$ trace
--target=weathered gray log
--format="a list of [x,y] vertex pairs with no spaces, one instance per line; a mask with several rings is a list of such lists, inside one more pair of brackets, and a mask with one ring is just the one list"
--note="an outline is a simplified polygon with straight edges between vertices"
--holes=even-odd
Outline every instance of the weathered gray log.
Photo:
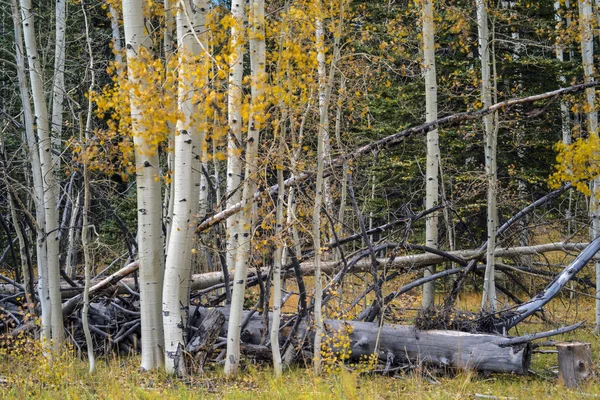
[[198,373],[204,373],[204,364],[224,324],[226,319],[222,312],[218,309],[214,308],[209,310],[202,318],[201,322],[197,329],[192,336],[186,347],[186,351],[191,354],[195,354],[195,358],[198,366]]
[[[579,251],[586,248],[590,243],[567,243],[560,242],[529,246],[497,248],[495,253],[497,257],[508,257],[520,255],[533,255],[556,251]],[[385,258],[378,259],[380,266],[387,265],[388,268],[421,267],[446,262],[448,258],[437,254],[426,253],[398,256],[391,261]],[[93,282],[91,290],[97,287],[102,290],[112,288],[118,284],[115,289],[120,295],[129,293],[125,285],[131,290],[135,289],[135,281],[125,276],[137,270],[137,261],[130,264],[101,281]],[[201,290],[225,283],[224,274],[220,271],[192,275],[191,290]],[[479,256],[482,251],[474,250],[459,250],[448,252],[451,256],[468,261]],[[74,288],[69,285],[64,285],[61,289],[61,295],[63,299],[70,299],[81,294],[83,288]],[[361,260],[353,267],[351,272],[364,272],[369,270],[371,266],[370,260]],[[331,274],[341,266],[340,262],[322,262],[322,269],[324,273]],[[18,289],[9,284],[0,284],[0,294],[9,295],[18,293]],[[314,266],[312,261],[301,262],[301,274],[306,275],[314,273]],[[73,303],[76,307],[80,300],[74,300],[68,304],[67,311],[72,312]],[[289,279],[294,277],[292,271],[287,271]],[[256,270],[250,267],[249,274],[256,274]],[[230,280],[234,275],[230,273]]]
[[[92,297],[101,292],[109,289],[125,277],[138,269],[139,265],[138,261],[134,261],[123,268],[91,286],[89,290],[89,296]],[[82,300],[82,294],[80,293],[70,299],[70,300],[63,304],[62,310],[64,315],[69,315]]]
[[[352,351],[349,362],[359,362],[375,352],[375,344],[379,336],[378,358],[384,365],[393,358],[393,365],[422,363],[442,367],[468,369],[495,372],[525,374],[530,364],[531,346],[529,342],[515,345],[505,345],[506,338],[487,334],[472,334],[463,332],[439,330],[421,331],[412,326],[383,324],[379,333],[379,324],[362,322],[333,320],[324,320],[329,335],[347,326],[349,330],[350,347]],[[242,339],[246,344],[259,345],[263,328],[263,316],[253,315],[243,330]],[[306,332],[307,325],[303,323],[299,326],[300,337]],[[284,329],[280,335],[282,342],[289,332]],[[226,336],[227,324],[224,324],[220,336]],[[201,308],[200,311],[203,315],[210,310]],[[227,316],[227,311],[224,307],[223,312]],[[306,343],[314,342],[309,339]]]
[[506,331],[540,309],[557,295],[562,288],[591,260],[600,249],[600,237],[594,240],[558,275],[548,284],[544,290],[527,302],[524,303],[514,310],[509,310],[500,314],[495,324],[496,330],[498,332]]
[[559,376],[566,387],[571,388],[578,387],[582,381],[592,376],[593,373],[592,368],[592,355],[590,343],[578,342],[561,342],[556,344],[558,352]]

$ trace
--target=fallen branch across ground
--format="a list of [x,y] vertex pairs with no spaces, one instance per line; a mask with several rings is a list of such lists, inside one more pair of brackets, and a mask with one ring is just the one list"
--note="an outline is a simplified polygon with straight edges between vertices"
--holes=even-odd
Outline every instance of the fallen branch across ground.
[[[559,242],[536,245],[502,248],[497,248],[495,253],[496,257],[508,257],[528,255],[536,255],[556,251],[579,251],[584,249],[589,243],[571,243]],[[93,296],[104,290],[117,290],[117,293],[126,294],[131,290],[135,290],[135,283],[133,279],[125,277],[138,269],[138,262],[134,262],[98,282],[93,282],[90,295]],[[425,253],[400,256],[393,259],[381,258],[377,259],[381,266],[385,266],[389,269],[414,268],[443,263],[449,261],[447,257],[439,254]],[[216,271],[192,275],[191,290],[195,291],[208,289],[225,283],[222,271]],[[70,286],[63,286],[61,293],[64,299],[69,299],[63,306],[63,313],[72,312],[74,308],[80,301],[82,288],[74,288]],[[457,259],[468,261],[481,256],[481,250],[459,250],[446,253]],[[371,266],[371,260],[358,260],[349,273],[362,272],[368,272]],[[322,262],[322,269],[325,274],[332,274],[341,267],[341,262],[335,261]],[[314,265],[312,261],[307,261],[300,264],[302,275],[308,275],[314,272]],[[0,294],[13,294],[15,290],[14,286],[7,284],[0,284]],[[256,275],[257,270],[253,268],[248,270],[250,278]],[[293,272],[289,267],[286,272],[288,278],[294,278]],[[230,280],[234,274],[230,272]]]

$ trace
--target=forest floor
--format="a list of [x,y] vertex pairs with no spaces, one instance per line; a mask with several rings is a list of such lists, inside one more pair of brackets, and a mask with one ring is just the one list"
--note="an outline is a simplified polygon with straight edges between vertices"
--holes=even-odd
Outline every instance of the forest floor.
[[[233,399],[401,399],[540,399],[551,398],[555,399],[600,398],[600,378],[594,378],[576,390],[565,389],[551,371],[553,366],[557,365],[557,354],[533,354],[531,369],[537,373],[524,376],[496,374],[486,375],[474,372],[458,371],[443,374],[424,368],[391,377],[368,373],[359,374],[344,368],[335,373],[316,378],[310,369],[298,368],[285,372],[282,379],[273,378],[272,368],[248,365],[236,380],[226,380],[220,367],[211,366],[206,375],[185,380],[174,379],[160,372],[139,372],[139,357],[110,356],[98,359],[96,372],[89,376],[87,362],[67,353],[49,366],[44,358],[39,344],[28,339],[18,339],[12,343],[0,343],[0,399],[34,399],[194,399],[198,398]],[[589,297],[567,298],[552,301],[546,314],[551,320],[564,324],[587,319],[586,326],[555,340],[577,340],[591,342],[596,371],[600,373],[600,341],[593,334],[592,327],[594,303]],[[546,330],[555,327],[534,320],[520,325],[520,333]],[[462,299],[465,304],[475,307],[479,297],[472,295]]]

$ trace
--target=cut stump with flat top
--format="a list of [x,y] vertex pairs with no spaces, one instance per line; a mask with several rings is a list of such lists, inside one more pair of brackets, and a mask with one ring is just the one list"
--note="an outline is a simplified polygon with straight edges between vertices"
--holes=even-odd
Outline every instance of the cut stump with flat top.
[[591,343],[574,341],[572,342],[560,342],[556,344],[558,352],[559,375],[567,388],[579,387],[580,382],[592,376],[592,360]]

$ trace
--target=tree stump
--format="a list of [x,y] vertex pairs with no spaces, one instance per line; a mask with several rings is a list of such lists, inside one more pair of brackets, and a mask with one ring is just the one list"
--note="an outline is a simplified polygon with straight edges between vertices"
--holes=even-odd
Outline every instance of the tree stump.
[[592,356],[590,343],[572,341],[574,342],[561,342],[556,344],[558,352],[559,375],[565,386],[569,388],[578,387],[580,382],[586,379],[592,375]]

